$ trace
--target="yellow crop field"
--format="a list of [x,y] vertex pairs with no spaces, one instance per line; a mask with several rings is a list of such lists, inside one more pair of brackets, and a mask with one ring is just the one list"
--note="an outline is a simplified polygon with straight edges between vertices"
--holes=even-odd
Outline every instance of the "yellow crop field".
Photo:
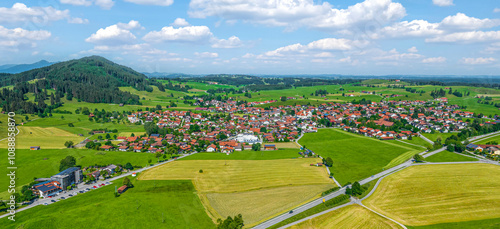
[[[309,166],[313,163],[322,161],[316,158],[309,158],[307,159],[260,160],[187,160],[177,161],[155,168],[149,170],[141,174],[139,179],[144,180],[182,180],[191,179],[198,190],[202,192],[230,192],[245,191],[285,186],[298,185],[325,184],[330,184],[333,182],[329,179],[324,167]],[[203,173],[198,172],[201,169]]]
[[209,214],[214,221],[218,218],[243,214],[246,226],[249,227],[283,212],[287,211],[320,195],[324,191],[335,186],[323,167],[309,166],[313,163],[322,162],[317,158],[300,159],[260,160],[185,160],[177,161],[145,171],[139,176],[139,180],[192,180]]
[[293,142],[279,142],[277,143],[268,143],[271,144],[275,144],[278,149],[285,148],[295,149],[299,149],[300,147],[297,143]]
[[[43,128],[43,127],[22,126],[18,126],[19,133],[16,137],[16,147],[19,149],[28,149],[32,146],[39,146],[43,149],[55,149],[66,148],[63,144],[67,141],[72,141],[77,144],[86,138],[80,137],[75,134],[69,132],[58,128],[52,127]],[[7,148],[7,139],[0,141],[0,148]]]
[[364,201],[365,205],[403,224],[411,226],[417,226],[453,222],[500,218],[500,166],[485,164],[455,164],[453,165],[425,165],[413,166],[384,178],[374,194]]
[[240,213],[244,213],[244,217],[245,223],[250,225],[256,223],[260,220],[265,219],[289,210],[304,203],[308,200],[312,199],[325,190],[336,186],[332,184],[324,184],[322,185],[310,185],[288,186],[251,191],[231,193],[207,193],[206,196],[210,205],[217,213],[222,218],[236,215]]
[[355,204],[339,209],[335,210],[309,220],[300,223],[289,228],[293,229],[338,228],[362,228],[385,229],[392,228],[394,229],[402,227],[395,223],[380,216],[359,205]]

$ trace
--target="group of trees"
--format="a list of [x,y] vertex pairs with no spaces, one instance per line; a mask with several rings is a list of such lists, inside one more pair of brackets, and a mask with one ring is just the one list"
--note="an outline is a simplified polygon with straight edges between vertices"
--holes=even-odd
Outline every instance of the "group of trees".
[[224,220],[220,219],[217,220],[217,229],[239,229],[243,228],[244,224],[243,218],[241,214],[237,214],[239,215],[233,217],[229,216]]
[[76,164],[76,159],[72,156],[68,156],[66,157],[60,161],[59,171],[62,171],[75,166]]
[[355,181],[351,186],[351,188],[347,187],[346,190],[346,194],[348,195],[355,196],[359,196],[363,194],[368,188],[365,186],[361,186],[359,182]]
[[[95,103],[111,103],[140,104],[139,97],[128,92],[121,91],[118,87],[123,86],[131,86],[139,90],[145,90],[149,83],[145,76],[129,68],[116,64],[101,57],[93,56],[59,63],[49,66],[20,73],[5,76],[0,79],[0,86],[4,86],[13,85],[12,90],[7,89],[0,91],[0,105],[5,110],[15,111],[18,113],[32,113],[47,114],[54,109],[62,105],[60,100],[65,94],[68,101],[76,98],[80,101]],[[35,98],[34,102],[28,101],[25,97],[25,93],[35,93]],[[46,91],[49,89],[56,90],[49,95]],[[28,83],[28,81],[37,79],[36,82]]]

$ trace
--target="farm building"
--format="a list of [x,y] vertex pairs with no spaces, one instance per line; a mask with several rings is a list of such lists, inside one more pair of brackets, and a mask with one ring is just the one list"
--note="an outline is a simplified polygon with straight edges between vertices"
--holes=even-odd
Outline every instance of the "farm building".
[[277,149],[276,145],[272,144],[273,145],[264,145],[264,150],[277,150]]

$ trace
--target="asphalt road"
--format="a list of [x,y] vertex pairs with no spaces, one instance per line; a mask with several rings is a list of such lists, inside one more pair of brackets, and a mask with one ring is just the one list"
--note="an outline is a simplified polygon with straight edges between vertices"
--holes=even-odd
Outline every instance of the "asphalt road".
[[[68,195],[72,194],[73,196],[78,195],[85,195],[85,193],[79,193],[79,191],[85,191],[88,187],[92,192],[92,187],[96,186],[99,187],[99,185],[107,182],[111,183],[108,185],[114,185],[110,182],[129,176],[133,173],[139,173],[147,170],[176,160],[185,157],[195,154],[196,153],[186,154],[181,156],[174,160],[173,159],[156,164],[155,165],[146,167],[128,172],[115,177],[104,180],[100,180],[93,184],[79,184],[75,189],[68,191],[64,191],[55,196],[51,198],[41,199],[37,199],[31,204],[22,208],[16,210],[16,212],[20,212],[34,207],[40,205],[53,204],[52,200],[59,201],[63,201],[65,200],[60,198],[63,197],[66,199],[73,197]],[[5,214],[0,216],[0,219],[11,215]]]
[[[253,227],[255,229],[262,229],[270,227],[293,216],[297,214],[305,211],[313,207],[323,203],[323,199],[329,200],[342,194],[345,194],[345,186],[339,190],[326,196],[316,199],[310,202],[293,209],[293,213],[290,214],[289,212],[282,214]],[[382,177],[386,176],[403,169],[413,165],[412,160],[409,160],[401,164],[359,181],[360,184],[362,185]],[[425,158],[446,150],[446,146],[437,150],[426,153],[426,151],[419,153]],[[500,131],[470,138],[469,140],[475,140],[486,137],[496,134],[500,133]],[[486,160],[480,160],[482,161],[468,162],[466,163],[489,163],[498,165],[499,163]],[[456,162],[445,162],[443,163],[417,163],[420,164],[456,164]],[[376,185],[377,187],[379,182],[378,181]],[[377,189],[375,187],[373,190]]]

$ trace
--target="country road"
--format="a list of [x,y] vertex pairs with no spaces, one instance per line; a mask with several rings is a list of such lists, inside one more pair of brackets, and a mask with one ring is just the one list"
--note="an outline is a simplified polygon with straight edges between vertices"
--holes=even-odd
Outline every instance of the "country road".
[[[187,154],[180,156],[176,159],[172,159],[150,166],[135,170],[122,174],[118,176],[97,182],[94,184],[82,184],[78,185],[75,189],[68,191],[62,192],[58,195],[52,198],[40,199],[37,200],[33,203],[25,207],[16,210],[16,213],[32,208],[39,205],[44,205],[45,203],[49,204],[53,204],[50,200],[65,201],[61,197],[67,198],[71,198],[70,194],[74,193],[79,193],[77,195],[85,195],[85,193],[81,194],[78,192],[86,189],[87,188],[91,188],[98,185],[98,184],[103,183],[114,181],[131,175],[134,173],[139,173],[162,165],[176,160],[182,158],[195,154],[196,153]],[[4,215],[0,215],[0,219],[11,215],[5,213]],[[112,183],[108,185],[113,185]]]
[[[293,209],[293,213],[284,213],[253,227],[255,229],[264,229],[272,226],[293,216],[297,214],[305,211],[313,207],[323,203],[323,199],[329,200],[338,196],[345,193],[345,187],[343,187],[335,192],[323,197],[319,198]],[[412,160],[408,160],[408,161],[386,170],[359,181],[360,184],[363,185],[374,180],[384,177],[413,165],[426,164],[458,164],[455,162],[431,163],[413,163]],[[443,151],[447,148],[445,147],[440,148],[440,149],[427,153],[427,151],[420,153],[424,158],[428,157]],[[491,133],[473,137],[469,140],[475,140],[480,139],[496,134],[500,133],[500,131]],[[469,163],[487,163],[499,165],[499,163],[486,160],[479,160],[481,161],[466,162]],[[372,191],[368,196],[372,194],[380,182],[381,178]]]

